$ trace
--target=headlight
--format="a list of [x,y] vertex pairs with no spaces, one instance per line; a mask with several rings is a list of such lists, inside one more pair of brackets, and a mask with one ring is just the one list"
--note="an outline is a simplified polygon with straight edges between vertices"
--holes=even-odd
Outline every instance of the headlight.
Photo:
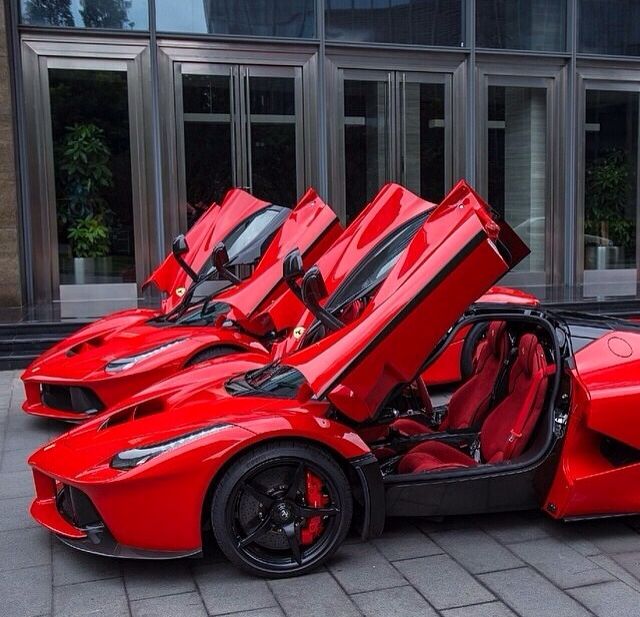
[[224,423],[214,425],[188,433],[179,436],[166,441],[148,445],[138,448],[134,448],[122,451],[115,455],[111,461],[111,467],[117,469],[126,470],[134,468],[163,453],[176,448],[200,438],[208,436],[232,425]]
[[166,350],[186,340],[186,336],[163,344],[137,354],[116,359],[110,362],[106,365],[105,370],[108,373],[116,373],[130,369],[137,363]]

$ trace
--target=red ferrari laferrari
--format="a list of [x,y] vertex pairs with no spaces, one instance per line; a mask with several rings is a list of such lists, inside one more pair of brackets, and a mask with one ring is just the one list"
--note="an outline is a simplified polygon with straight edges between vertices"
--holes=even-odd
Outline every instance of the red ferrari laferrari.
[[[214,359],[162,381],[113,409],[47,444],[30,457],[36,491],[30,513],[69,545],[91,552],[124,557],[176,557],[200,553],[209,529],[230,561],[257,575],[276,577],[298,575],[318,566],[336,551],[353,525],[365,538],[380,535],[388,516],[435,516],[539,508],[555,518],[569,519],[640,512],[640,494],[632,489],[640,476],[640,435],[635,418],[640,392],[633,379],[640,367],[640,327],[618,319],[548,311],[535,307],[473,302],[529,252],[507,224],[496,220],[479,197],[461,182],[428,218],[421,217],[411,237],[393,240],[403,245],[378,261],[376,270],[388,271],[375,288],[368,288],[369,269],[354,279],[356,287],[370,291],[355,298],[363,306],[329,305],[335,293],[324,299],[328,283],[318,268],[305,271],[299,293],[315,319],[300,335],[300,346],[277,362],[262,366],[263,355],[250,353]],[[464,328],[483,330],[474,352],[471,374],[451,392],[445,405],[434,405],[422,377]],[[288,269],[296,270],[296,259],[287,258]]]
[[[270,306],[275,320],[295,323],[304,308],[293,296],[282,278],[282,259],[293,247],[299,248],[303,265],[312,265],[331,246],[342,230],[335,213],[312,191],[308,191],[295,208],[291,209],[264,202],[237,188],[227,193],[222,206],[212,206],[188,233],[186,238],[179,237],[174,244],[174,251],[149,279],[167,294],[161,310],[133,309],[119,312],[88,325],[49,350],[33,362],[23,374],[26,396],[23,408],[27,413],[75,422],[85,420],[157,381],[211,357],[252,350],[266,354],[271,342],[277,335],[272,324],[265,324],[259,317]],[[232,324],[224,319],[233,306],[237,319]]]
[[[23,407],[27,413],[74,422],[83,421],[117,404],[154,383],[211,358],[249,352],[260,356],[260,365],[284,357],[323,332],[333,324],[352,319],[366,306],[367,297],[389,273],[389,266],[436,205],[422,199],[399,185],[387,184],[342,234],[335,213],[310,190],[292,211],[259,200],[238,189],[229,192],[221,207],[213,206],[188,233],[186,239],[178,239],[171,254],[149,280],[167,294],[162,311],[134,310],[120,312],[98,321],[77,332],[38,358],[22,375],[27,395]],[[427,384],[454,382],[468,374],[480,330],[462,330],[438,361],[423,376]],[[330,297],[319,312],[311,305],[306,309],[298,284],[306,267],[316,263]],[[514,290],[495,288],[480,301],[535,305],[535,298]],[[288,254],[287,273],[281,263]],[[241,220],[231,224],[235,213]],[[249,269],[258,262],[250,277]]]

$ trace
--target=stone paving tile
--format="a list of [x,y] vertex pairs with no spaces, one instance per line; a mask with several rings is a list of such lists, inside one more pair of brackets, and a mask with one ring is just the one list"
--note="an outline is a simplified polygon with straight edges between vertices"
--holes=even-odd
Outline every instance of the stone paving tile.
[[62,586],[54,588],[53,611],[54,617],[128,617],[130,613],[122,579],[106,579],[108,580],[95,581]]
[[[602,554],[593,556],[589,558],[613,576],[616,579],[620,580],[634,589],[640,592],[640,580],[616,562],[612,557]],[[619,555],[623,556],[624,554]]]
[[39,525],[28,515],[28,508],[32,499],[31,495],[26,497],[21,497],[5,499],[0,499],[0,532],[3,531],[21,529],[29,527],[36,527]]
[[366,617],[388,617],[392,615],[396,617],[437,617],[437,613],[417,591],[411,585],[383,590],[367,592],[357,594],[350,596]]
[[127,593],[130,600],[135,600],[158,596],[179,594],[196,590],[195,582],[189,570],[188,559],[182,560],[158,561],[147,562],[141,561],[128,561],[123,564],[124,576]]
[[397,571],[372,544],[361,543],[343,546],[329,563],[328,567],[348,594],[405,585],[406,581]]
[[351,617],[361,615],[361,613],[331,575],[327,572],[320,572],[302,577],[296,580],[294,584],[286,579],[270,581],[269,585],[275,596],[288,617]]
[[599,617],[638,617],[640,613],[640,593],[619,581],[605,583],[572,589],[569,593]]
[[51,583],[51,565],[23,568],[19,572],[11,571],[0,572],[0,614],[4,617],[34,617],[38,615],[47,614],[51,611],[52,594]]
[[76,550],[65,545],[57,539],[53,539],[53,585],[58,586],[121,577],[121,567],[122,563],[120,560],[93,555]]
[[197,585],[209,615],[222,615],[226,613],[252,610],[277,606],[277,602],[264,580],[245,574],[226,564],[215,564],[196,567],[194,573]]
[[590,613],[574,600],[538,573],[529,568],[520,568],[509,571],[503,571],[479,575],[480,579],[506,604],[522,617],[586,617]]
[[50,534],[41,528],[29,528],[16,530],[0,532],[0,571],[9,571],[34,566],[47,565],[51,563],[51,541]]
[[630,552],[617,554],[612,557],[613,560],[637,579],[640,580],[640,551],[634,551]]
[[483,531],[471,529],[430,534],[431,538],[450,555],[469,571],[474,574],[506,569],[513,569],[524,564],[508,550]]
[[9,472],[26,471],[30,469],[27,463],[27,459],[32,452],[32,449],[24,450],[11,450],[4,452],[0,458],[0,472]]
[[448,610],[442,612],[443,617],[517,617],[515,613],[508,608],[507,606],[500,602],[492,602],[488,603],[480,604]]
[[362,612],[368,617],[387,617],[391,614],[395,617],[437,617],[437,613],[421,595],[412,587],[406,586],[354,594],[351,598]]
[[556,539],[549,538],[514,544],[510,546],[511,550],[522,559],[540,571],[548,578],[561,588],[576,587],[612,580],[611,574],[601,568],[591,560]]
[[481,517],[477,523],[481,528],[503,544],[525,541],[546,537],[549,535],[545,522],[541,516],[529,516],[519,513],[507,513],[502,515],[489,515]]
[[494,599],[493,595],[450,557],[446,555],[437,555],[435,556],[397,562],[395,565],[410,582],[436,609],[442,609],[489,601]]
[[207,617],[207,613],[201,598],[198,593],[192,592],[175,595],[149,598],[138,600],[132,600],[130,604],[132,617]]
[[278,606],[273,608],[263,609],[258,609],[254,611],[245,611],[230,613],[221,617],[285,617],[283,612]]
[[33,496],[34,490],[31,470],[0,473],[0,499]]
[[597,546],[604,553],[611,554],[635,551],[640,551],[640,533],[637,532],[618,520],[612,521],[604,520],[590,523],[575,523],[576,529],[580,532],[583,537],[588,537],[590,542]]
[[383,535],[379,538],[373,540],[373,543],[384,556],[390,561],[428,556],[443,553],[442,549],[412,524],[405,523],[399,526],[397,522],[390,528],[386,527]]

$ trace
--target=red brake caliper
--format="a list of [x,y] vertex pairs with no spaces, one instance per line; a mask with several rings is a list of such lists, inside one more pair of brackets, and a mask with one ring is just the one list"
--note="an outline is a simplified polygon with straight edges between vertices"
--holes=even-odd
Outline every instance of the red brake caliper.
[[[306,474],[306,492],[305,499],[307,507],[318,508],[324,507],[329,504],[329,499],[322,491],[323,484],[321,479],[307,469]],[[306,520],[305,524],[301,529],[301,545],[311,545],[319,536],[323,530],[324,524],[321,516],[316,516]]]

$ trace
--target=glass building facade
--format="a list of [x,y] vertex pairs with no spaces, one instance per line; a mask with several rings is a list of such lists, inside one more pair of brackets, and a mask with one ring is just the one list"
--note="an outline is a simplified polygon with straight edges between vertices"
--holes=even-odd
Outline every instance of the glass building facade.
[[140,300],[140,286],[168,248],[173,237],[188,228],[211,202],[220,200],[229,186],[240,186],[271,202],[292,205],[308,186],[314,186],[348,223],[386,181],[400,182],[429,200],[438,201],[461,176],[468,179],[528,242],[532,254],[502,282],[537,294],[543,301],[565,303],[634,301],[640,294],[639,212],[640,0],[191,0],[6,0],[5,7],[11,62],[20,210],[17,232],[25,304],[57,304],[63,314],[99,313]]

